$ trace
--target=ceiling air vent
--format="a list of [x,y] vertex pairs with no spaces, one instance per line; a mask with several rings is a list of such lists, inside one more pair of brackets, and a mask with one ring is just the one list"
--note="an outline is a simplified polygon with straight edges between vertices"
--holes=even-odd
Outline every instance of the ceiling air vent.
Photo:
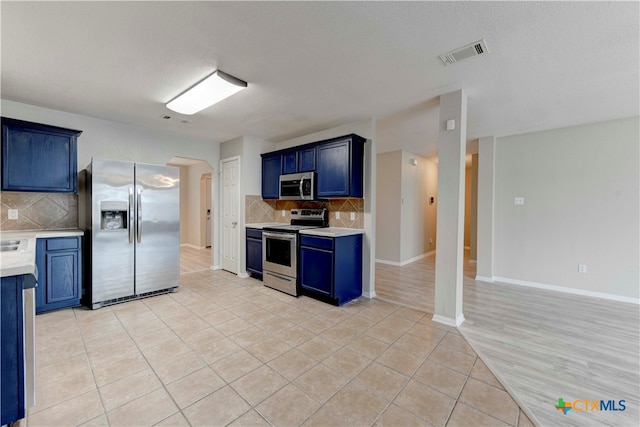
[[440,55],[440,59],[444,62],[445,65],[449,65],[471,57],[479,55],[488,53],[485,40],[483,39],[463,47],[444,54]]

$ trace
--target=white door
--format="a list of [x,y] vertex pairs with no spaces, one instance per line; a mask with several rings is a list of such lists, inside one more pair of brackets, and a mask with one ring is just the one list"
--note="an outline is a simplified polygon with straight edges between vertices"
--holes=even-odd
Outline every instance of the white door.
[[237,274],[238,268],[239,230],[238,223],[239,201],[240,197],[239,190],[239,158],[234,158],[222,161],[222,221],[222,269]]
[[206,220],[205,246],[208,248],[211,247],[211,213],[212,206],[211,201],[211,177],[207,177],[205,180],[205,190]]

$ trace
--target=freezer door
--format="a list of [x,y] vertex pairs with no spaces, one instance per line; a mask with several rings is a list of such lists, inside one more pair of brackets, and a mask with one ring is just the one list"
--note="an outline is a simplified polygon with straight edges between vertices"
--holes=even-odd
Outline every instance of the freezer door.
[[135,235],[136,247],[136,295],[154,291],[176,287],[179,283],[180,204],[179,169],[175,167],[152,165],[136,163],[136,210],[137,226]]
[[91,282],[92,290],[91,295],[92,305],[99,302],[134,295],[134,256],[133,225],[131,221],[133,217],[134,163],[97,159],[93,159],[91,166],[91,225]]

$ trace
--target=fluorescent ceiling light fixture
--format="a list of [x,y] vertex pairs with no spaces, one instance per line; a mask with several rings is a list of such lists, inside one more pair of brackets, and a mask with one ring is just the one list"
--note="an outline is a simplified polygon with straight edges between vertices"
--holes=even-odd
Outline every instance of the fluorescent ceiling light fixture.
[[223,72],[217,69],[215,72],[198,83],[168,103],[167,102],[166,107],[181,114],[190,115],[194,114],[216,103],[221,101],[247,87],[247,83]]

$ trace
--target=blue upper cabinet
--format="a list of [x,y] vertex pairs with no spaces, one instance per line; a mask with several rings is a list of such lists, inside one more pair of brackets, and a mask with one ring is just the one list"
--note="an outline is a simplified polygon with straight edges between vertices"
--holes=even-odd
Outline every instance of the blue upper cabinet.
[[77,193],[77,137],[82,133],[79,131],[2,117],[2,168],[1,187],[3,191],[49,192],[71,193]]
[[262,154],[262,199],[277,199],[279,195],[279,174],[286,174],[313,171],[317,171],[317,185],[316,198],[321,199],[350,197],[363,198],[363,175],[364,147],[365,139],[355,134],[340,137],[312,143],[275,152]]
[[279,196],[279,179],[282,169],[282,155],[269,153],[262,155],[262,199],[277,199]]
[[302,149],[297,152],[298,162],[298,172],[316,171],[316,146]]
[[315,171],[316,169],[316,148],[315,147],[308,147],[295,151],[284,152],[282,155],[282,173],[285,174],[302,172]]
[[282,173],[285,174],[294,173],[298,172],[298,159],[297,152],[290,152],[282,154]]
[[350,135],[344,138],[325,142],[317,146],[317,198],[348,197],[363,198],[363,169],[364,139],[356,135]]

